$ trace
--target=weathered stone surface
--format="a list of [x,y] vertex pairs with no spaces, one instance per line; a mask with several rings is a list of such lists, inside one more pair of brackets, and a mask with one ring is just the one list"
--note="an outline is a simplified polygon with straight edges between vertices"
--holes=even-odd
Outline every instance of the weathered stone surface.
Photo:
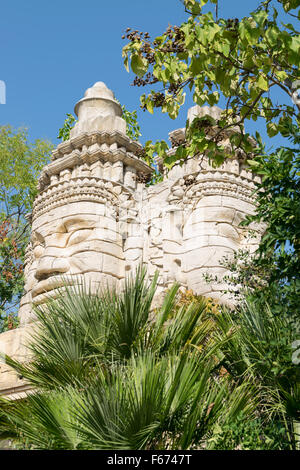
[[125,240],[124,249],[125,250],[133,248],[143,248],[144,242],[143,238],[134,236],[131,236]]
[[215,195],[213,196],[209,196],[201,198],[197,205],[197,207],[210,207],[208,206],[220,207],[222,204],[222,196]]
[[[29,353],[26,345],[27,345],[34,327],[32,324],[22,328],[20,327],[16,329],[5,332],[0,335],[0,351],[1,355],[7,355],[23,362],[29,359]],[[24,391],[28,391],[28,386],[24,380],[6,364],[5,357],[1,357],[0,362],[0,394],[12,399],[20,397],[24,395]]]
[[209,222],[223,222],[232,223],[235,213],[235,209],[226,207],[201,207],[194,210],[190,218],[190,223],[193,224],[198,223],[202,221]]
[[239,240],[239,234],[236,228],[235,229],[232,225],[225,223],[218,223],[217,226],[217,231],[220,236],[231,239],[237,241]]
[[242,211],[248,214],[250,214],[254,213],[255,206],[254,208],[253,204],[242,201],[238,198],[238,194],[237,193],[237,197],[233,198],[233,197],[226,196],[222,196],[222,206],[225,207],[231,207],[229,208],[235,207],[240,211]]
[[223,246],[212,246],[199,248],[187,252],[184,257],[184,261],[185,271],[188,272],[195,270],[204,266],[210,267],[219,266],[222,258],[227,255],[232,253],[233,250]]

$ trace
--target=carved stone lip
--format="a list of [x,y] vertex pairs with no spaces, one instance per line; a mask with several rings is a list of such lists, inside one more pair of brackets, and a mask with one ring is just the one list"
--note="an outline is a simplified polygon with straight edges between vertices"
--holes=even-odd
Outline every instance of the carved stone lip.
[[56,288],[51,290],[35,296],[32,301],[33,305],[36,306],[43,304],[44,304],[50,300],[53,300],[60,296],[65,288],[63,287],[59,288]]
[[37,297],[42,297],[46,300],[50,292],[51,291],[55,291],[58,293],[59,289],[64,287],[71,286],[75,284],[79,284],[78,276],[74,277],[68,276],[53,276],[39,282],[32,290],[32,298],[34,303],[36,303]]

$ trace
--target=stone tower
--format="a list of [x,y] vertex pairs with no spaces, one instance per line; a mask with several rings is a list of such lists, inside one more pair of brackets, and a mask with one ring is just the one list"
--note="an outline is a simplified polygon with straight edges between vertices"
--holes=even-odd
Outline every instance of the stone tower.
[[[239,226],[241,220],[255,209],[254,189],[256,179],[240,157],[227,161],[218,169],[212,168],[205,156],[190,157],[183,166],[174,166],[162,183],[147,187],[144,181],[151,176],[153,170],[139,157],[142,145],[128,139],[120,105],[103,82],[96,82],[75,106],[78,121],[71,132],[69,140],[59,144],[52,154],[52,160],[43,170],[39,180],[39,193],[34,203],[31,219],[32,225],[31,241],[27,250],[25,272],[25,287],[19,310],[20,328],[0,334],[0,350],[20,359],[26,358],[25,341],[34,325],[32,306],[41,304],[49,298],[54,298],[65,284],[86,284],[94,291],[103,286],[121,286],[126,274],[133,273],[140,263],[146,264],[150,278],[158,270],[160,292],[176,281],[197,293],[220,299],[224,286],[217,283],[207,283],[204,278],[205,274],[221,277],[227,272],[220,264],[220,259],[240,248],[256,249],[259,238],[259,227],[257,233],[257,239],[249,238],[247,231]],[[25,392],[27,387],[4,364],[0,364],[0,393],[13,397]],[[218,117],[221,109],[195,106],[189,110],[188,119],[207,114]],[[184,138],[185,129],[179,129],[170,133],[171,143]],[[175,152],[174,146],[168,152]]]

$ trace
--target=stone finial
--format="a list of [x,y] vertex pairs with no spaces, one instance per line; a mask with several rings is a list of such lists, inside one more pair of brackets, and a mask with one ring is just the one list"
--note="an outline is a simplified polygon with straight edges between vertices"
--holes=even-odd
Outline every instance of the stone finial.
[[122,117],[122,110],[120,105],[114,96],[113,92],[102,82],[96,82],[92,87],[87,89],[83,98],[76,103],[74,110],[79,119],[70,134],[71,138],[86,132],[104,131],[109,132],[118,131],[125,134],[126,132],[126,124]]
[[83,98],[76,103],[74,110],[79,120],[84,120],[88,118],[92,118],[99,115],[105,116],[109,115],[118,116],[122,116],[122,112],[120,104],[116,101],[114,95],[112,91],[108,89],[104,82],[98,82],[95,83],[92,87],[87,89],[84,94],[84,98]]
[[222,109],[216,106],[211,106],[213,107],[205,106],[201,107],[198,105],[196,105],[190,108],[189,107],[187,118],[189,122],[191,122],[197,117],[203,117],[207,115],[215,119],[216,121],[220,119],[222,111],[224,111]]

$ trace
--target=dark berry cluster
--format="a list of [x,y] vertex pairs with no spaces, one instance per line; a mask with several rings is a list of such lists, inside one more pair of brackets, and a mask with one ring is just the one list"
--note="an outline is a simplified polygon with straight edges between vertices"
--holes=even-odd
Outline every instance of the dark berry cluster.
[[239,20],[236,18],[232,19],[228,19],[226,22],[226,25],[227,29],[232,30],[236,30],[238,28]]
[[192,122],[192,127],[199,130],[206,129],[210,127],[211,127],[211,121],[207,119],[195,119],[193,123]]
[[127,28],[126,32],[125,33],[122,37],[122,39],[126,39],[125,38],[131,42],[137,42],[142,43],[142,45],[139,52],[143,53],[145,58],[147,59],[148,63],[153,64],[155,61],[154,56],[154,52],[151,46],[151,44],[149,40],[150,36],[148,32],[140,32],[137,30],[131,30],[131,28]]
[[170,84],[168,90],[171,93],[176,94],[176,91],[177,93],[179,86],[180,88],[180,83],[178,82],[173,82],[171,83]]
[[157,92],[153,94],[153,97],[154,107],[160,107],[164,104],[165,100],[165,96],[164,94],[160,92]]
[[[154,107],[162,107],[165,102],[165,96],[163,93],[159,92],[152,92],[151,97],[153,104]],[[145,104],[142,105],[140,105],[141,108],[144,112],[147,108],[146,104]]]
[[140,32],[137,30],[130,30],[132,29],[128,27],[126,30],[125,34],[122,37],[122,39],[126,39],[125,38],[132,42],[137,41],[139,42],[144,39],[145,40],[149,40],[150,38],[150,36],[148,32]]
[[149,182],[150,178],[151,177],[147,174],[143,172],[141,172],[137,174],[136,178],[137,182],[146,184],[147,183]]
[[136,76],[132,84],[134,86],[138,86],[138,87],[156,83],[159,80],[150,72],[143,77],[145,78],[140,78]]
[[[172,26],[170,24],[164,34],[167,39],[162,44],[160,40],[154,40],[152,45],[150,41],[149,33],[130,29],[132,28],[127,28],[122,38],[125,39],[125,38],[131,42],[137,42],[141,43],[139,51],[147,61],[151,65],[155,63],[155,51],[179,53],[185,51],[184,42],[184,32],[177,26]],[[150,71],[142,77],[135,76],[132,86],[138,86],[138,87],[155,84],[159,81]],[[163,93],[157,92],[152,97],[154,107],[161,107],[165,102],[165,97]],[[168,89],[169,93],[175,95],[182,84],[179,82],[170,82]],[[147,107],[143,105],[141,107],[144,111]]]
[[[169,26],[164,34],[166,35],[169,40],[160,47],[160,51],[168,53],[168,52],[179,53],[180,53],[185,51],[184,40],[185,37],[183,31],[177,26]],[[152,45],[158,45],[156,40],[154,40]]]
[[146,159],[146,151],[144,147],[140,149],[139,149],[136,154],[137,156],[138,157],[144,160]]
[[172,148],[174,148],[180,146],[185,146],[187,143],[186,139],[185,139],[182,137],[178,137],[170,136],[170,140]]
[[161,51],[167,53],[180,53],[185,51],[184,45],[182,44],[175,45],[174,43],[168,43],[170,44],[166,44],[161,48],[160,49]]
[[187,175],[183,177],[184,179],[184,185],[186,186],[190,186],[196,182],[196,177],[193,175]]
[[185,35],[184,37],[184,32],[177,26],[176,25],[172,27],[172,26],[168,25],[170,26],[168,27],[165,34],[169,37],[168,38],[172,40],[176,43],[178,43],[184,41]]
[[154,53],[156,48],[162,52],[168,52],[179,53],[185,51],[184,42],[184,32],[177,26],[169,26],[164,34],[168,39],[164,44],[157,40],[153,40],[153,48],[151,45],[149,32],[141,32],[137,30],[131,30],[131,28],[127,28],[126,32],[122,37],[122,39],[126,39],[125,38],[131,42],[138,42],[142,43],[140,51],[145,57],[149,64],[153,64],[155,61]]
[[147,60],[149,64],[153,64],[155,62],[154,53],[154,52],[151,46],[150,42],[144,42],[140,50],[140,52],[144,54],[144,56]]
[[[141,54],[142,53],[149,64],[154,64],[155,60],[154,54],[154,50],[152,49],[151,44],[149,40],[150,36],[148,32],[140,32],[137,30],[131,30],[131,28],[127,28],[125,35],[122,36],[123,39],[127,39],[132,42],[138,42],[142,43],[142,44],[139,50]],[[136,77],[132,85],[137,86],[143,86],[156,83],[158,80],[150,72],[143,78]]]

